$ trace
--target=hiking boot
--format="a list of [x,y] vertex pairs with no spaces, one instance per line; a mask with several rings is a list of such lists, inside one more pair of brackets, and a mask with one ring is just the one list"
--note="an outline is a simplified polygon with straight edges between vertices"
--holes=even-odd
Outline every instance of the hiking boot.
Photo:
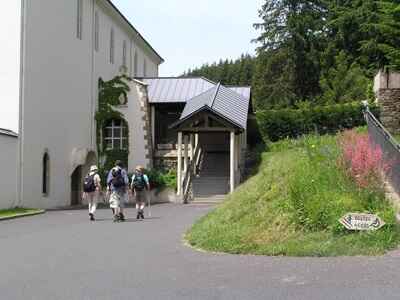
[[144,212],[143,211],[139,214],[141,214],[141,219],[144,219]]
[[113,222],[119,222],[119,217],[116,215],[114,215],[113,220]]
[[89,214],[90,218],[90,221],[95,221],[94,215],[91,213]]
[[138,212],[137,215],[136,219],[140,219],[140,212]]
[[123,222],[124,220],[125,222],[125,217],[123,213],[120,213],[119,216],[119,220]]

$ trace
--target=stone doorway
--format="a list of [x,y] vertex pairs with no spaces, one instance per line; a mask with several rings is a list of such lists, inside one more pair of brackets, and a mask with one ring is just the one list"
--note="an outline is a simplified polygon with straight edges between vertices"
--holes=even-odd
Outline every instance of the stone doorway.
[[[96,165],[97,160],[96,156],[96,152],[91,151],[86,155],[86,159],[84,163],[78,166],[77,166],[71,176],[71,206],[73,206],[83,204],[82,198],[83,186],[83,182],[84,178],[89,172],[90,168],[92,165]],[[83,163],[83,161],[79,162]]]
[[73,206],[81,204],[82,198],[81,200],[82,188],[82,166],[78,166],[74,171],[71,176],[71,205]]

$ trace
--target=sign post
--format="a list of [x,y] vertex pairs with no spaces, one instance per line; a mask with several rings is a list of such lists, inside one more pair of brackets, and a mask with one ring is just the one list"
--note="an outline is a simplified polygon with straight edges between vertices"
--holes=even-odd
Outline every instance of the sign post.
[[385,225],[385,222],[378,216],[373,214],[355,213],[348,213],[339,220],[339,222],[349,230],[377,230],[381,228],[381,227]]

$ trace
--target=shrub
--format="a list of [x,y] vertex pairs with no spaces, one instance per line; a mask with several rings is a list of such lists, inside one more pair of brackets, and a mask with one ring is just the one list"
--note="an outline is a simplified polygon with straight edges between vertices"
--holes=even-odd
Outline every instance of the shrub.
[[386,172],[390,168],[389,164],[384,162],[381,148],[371,142],[367,133],[358,133],[353,130],[348,130],[340,135],[338,141],[342,152],[340,158],[339,163],[345,171],[355,182],[359,188],[371,188],[376,189],[382,187],[381,172]]
[[[363,106],[359,103],[348,103],[346,104],[340,104],[326,106],[304,107],[297,109],[263,110],[256,113],[258,123],[261,134],[265,142],[276,141],[286,138],[296,138],[302,135],[314,132],[320,134],[333,133],[345,129],[350,129],[366,124],[362,112]],[[377,107],[372,106],[371,109],[377,116],[378,112]]]
[[145,171],[149,178],[150,184],[152,188],[155,188],[159,190],[166,187],[169,188],[176,190],[177,185],[176,184],[176,173],[173,169],[168,171],[156,169],[151,169],[153,170],[147,170]]

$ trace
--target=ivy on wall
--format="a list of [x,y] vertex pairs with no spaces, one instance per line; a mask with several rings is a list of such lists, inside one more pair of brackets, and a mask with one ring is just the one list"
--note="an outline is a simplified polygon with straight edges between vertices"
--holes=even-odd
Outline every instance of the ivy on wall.
[[[130,90],[128,83],[133,80],[124,74],[120,76],[117,76],[109,81],[104,81],[100,78],[98,83],[99,87],[99,98],[98,109],[95,116],[97,131],[96,133],[97,137],[97,149],[100,162],[100,168],[103,170],[109,170],[113,167],[116,160],[121,160],[127,166],[129,151],[129,128],[127,122],[121,113],[115,110],[115,107],[119,105],[123,105],[127,104],[127,95]],[[103,132],[106,125],[110,120],[121,120],[127,128],[128,144],[126,150],[117,149],[107,150],[103,142]]]

